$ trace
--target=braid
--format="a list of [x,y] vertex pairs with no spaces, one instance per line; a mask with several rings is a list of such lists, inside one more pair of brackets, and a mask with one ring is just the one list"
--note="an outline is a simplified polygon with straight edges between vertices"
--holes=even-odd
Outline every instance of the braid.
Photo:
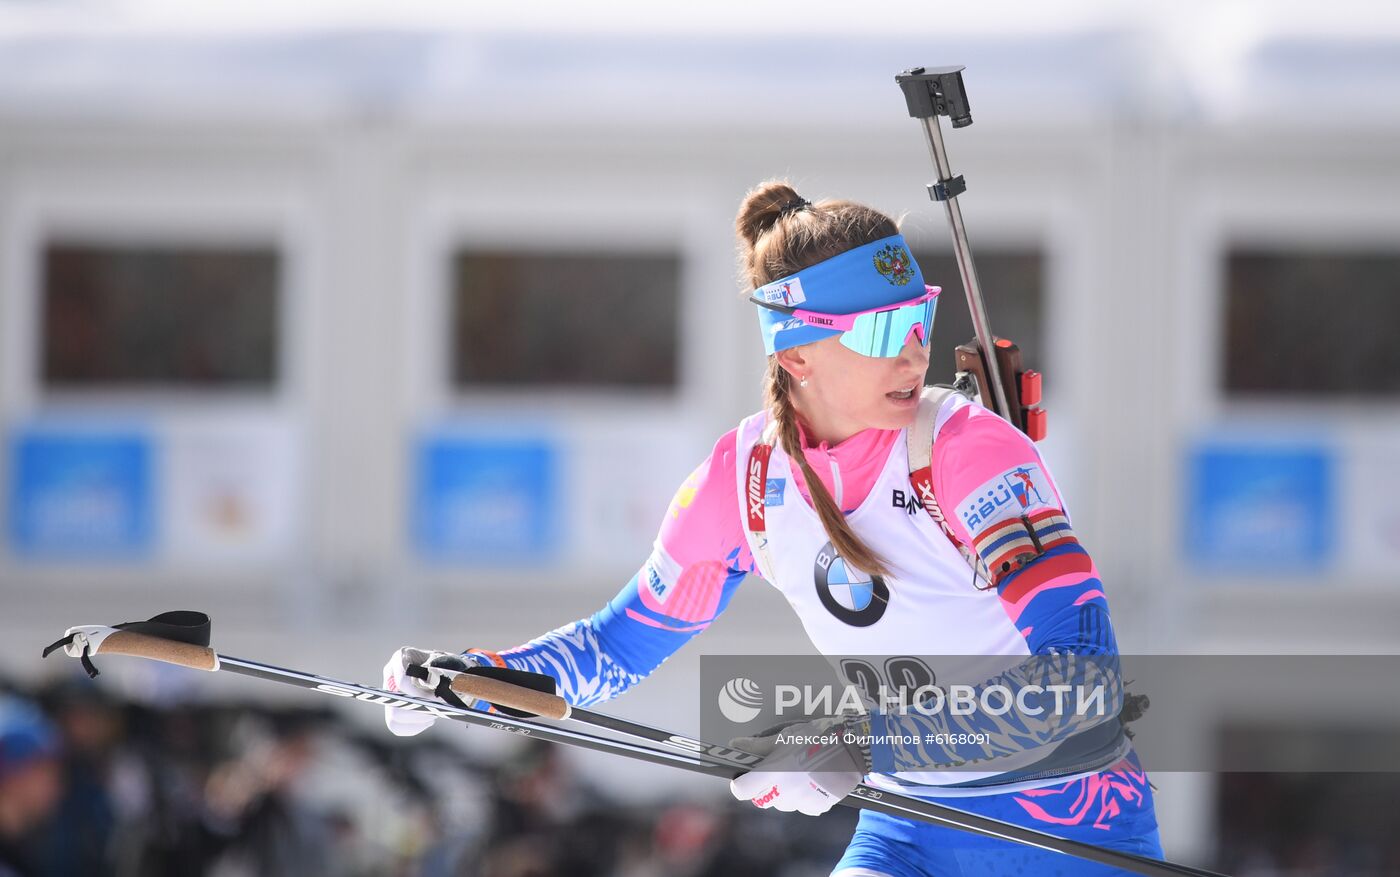
[[[735,219],[743,287],[750,290],[846,251],[897,233],[897,224],[886,214],[855,202],[825,199],[814,204],[807,202],[785,181],[773,180],[761,184],[748,193]],[[801,467],[816,511],[835,551],[853,566],[870,575],[888,575],[887,563],[856,535],[831,496],[806,459],[802,449],[789,374],[770,355],[765,382],[765,407],[777,425],[779,441],[785,453]]]
[[870,575],[888,575],[888,569],[884,560],[860,539],[850,528],[837,504],[809,464],[802,449],[797,422],[797,414],[791,400],[790,375],[778,365],[775,358],[770,358],[765,383],[765,406],[778,427],[779,444],[790,459],[795,460],[801,467],[814,507],[835,551],[851,565]]

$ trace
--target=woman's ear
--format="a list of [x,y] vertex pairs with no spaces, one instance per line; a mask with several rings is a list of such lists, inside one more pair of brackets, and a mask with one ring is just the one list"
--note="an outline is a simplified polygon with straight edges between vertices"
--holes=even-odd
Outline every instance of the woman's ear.
[[810,373],[810,363],[805,354],[805,345],[800,345],[795,347],[783,349],[774,353],[778,363],[794,380],[799,381]]

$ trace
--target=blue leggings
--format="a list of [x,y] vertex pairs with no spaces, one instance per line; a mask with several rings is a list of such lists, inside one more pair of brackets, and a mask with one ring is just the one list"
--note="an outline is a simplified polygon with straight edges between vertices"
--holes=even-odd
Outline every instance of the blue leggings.
[[[1133,873],[1069,856],[866,810],[861,813],[857,829],[845,853],[833,871],[833,877],[1022,877],[1108,877]],[[1062,837],[1155,858],[1163,857],[1147,777],[1134,754],[1097,774],[1065,783],[1024,792],[935,800],[950,807],[1020,825]]]

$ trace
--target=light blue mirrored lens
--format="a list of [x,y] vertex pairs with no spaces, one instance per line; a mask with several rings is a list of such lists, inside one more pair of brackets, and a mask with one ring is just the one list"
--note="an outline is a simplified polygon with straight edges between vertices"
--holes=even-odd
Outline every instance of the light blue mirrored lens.
[[875,357],[894,357],[900,354],[911,329],[918,325],[921,329],[923,345],[928,344],[937,301],[936,297],[926,302],[901,308],[862,315],[856,318],[851,329],[843,333],[840,338],[842,344],[860,354]]

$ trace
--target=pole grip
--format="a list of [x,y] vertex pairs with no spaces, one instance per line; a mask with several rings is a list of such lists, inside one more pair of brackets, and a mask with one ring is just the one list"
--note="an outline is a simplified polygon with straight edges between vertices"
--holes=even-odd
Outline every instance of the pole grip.
[[543,717],[562,720],[570,715],[570,705],[562,697],[522,687],[501,680],[468,673],[462,673],[453,677],[450,688],[465,701],[478,700],[519,710]]
[[94,650],[93,654],[114,654],[141,657],[204,671],[217,671],[219,658],[212,648],[124,630],[116,630],[101,639]]

